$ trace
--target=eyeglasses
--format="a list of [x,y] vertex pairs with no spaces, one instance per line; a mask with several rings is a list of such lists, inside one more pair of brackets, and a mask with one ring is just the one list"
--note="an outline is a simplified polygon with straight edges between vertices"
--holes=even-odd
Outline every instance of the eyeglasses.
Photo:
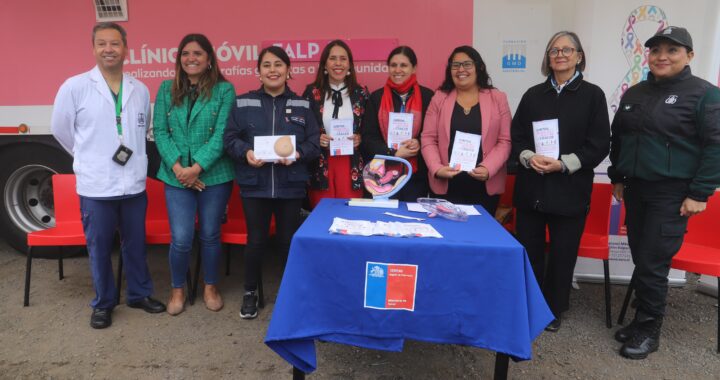
[[467,70],[474,68],[474,61],[464,61],[462,62],[452,62],[450,66],[451,66],[451,70],[459,70],[460,68],[461,67]]
[[568,56],[572,55],[575,51],[577,49],[570,47],[563,47],[562,49],[554,48],[553,48],[548,51],[548,55],[553,58],[556,57],[562,52],[562,55],[567,57]]

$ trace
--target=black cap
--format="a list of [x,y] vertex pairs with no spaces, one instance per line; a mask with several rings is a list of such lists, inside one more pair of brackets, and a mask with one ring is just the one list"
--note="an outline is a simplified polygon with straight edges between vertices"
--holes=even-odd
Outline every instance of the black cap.
[[671,41],[675,43],[686,47],[688,51],[692,51],[693,49],[692,39],[687,29],[680,27],[673,26],[669,26],[658,32],[652,37],[645,42],[645,47],[650,47],[655,45],[659,43],[661,39],[666,39]]

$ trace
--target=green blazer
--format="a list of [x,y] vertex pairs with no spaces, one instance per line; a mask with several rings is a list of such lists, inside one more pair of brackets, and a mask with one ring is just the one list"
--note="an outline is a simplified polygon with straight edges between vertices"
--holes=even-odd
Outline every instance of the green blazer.
[[172,80],[166,80],[161,85],[155,101],[153,133],[162,162],[156,176],[170,186],[182,187],[172,171],[172,167],[180,158],[180,162],[185,168],[197,162],[203,169],[199,178],[208,186],[224,183],[235,179],[233,161],[225,154],[223,147],[223,136],[227,118],[235,99],[235,90],[230,82],[220,82],[216,84],[209,99],[200,95],[191,111],[190,118],[188,119],[189,99],[185,98],[182,106],[176,106],[172,104],[171,92]]

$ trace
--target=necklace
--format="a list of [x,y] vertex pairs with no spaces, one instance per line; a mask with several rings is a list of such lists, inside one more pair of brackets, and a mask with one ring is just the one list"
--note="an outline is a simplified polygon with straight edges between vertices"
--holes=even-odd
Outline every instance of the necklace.
[[463,111],[466,116],[469,115],[472,109],[473,108],[467,108],[463,106],[462,105]]

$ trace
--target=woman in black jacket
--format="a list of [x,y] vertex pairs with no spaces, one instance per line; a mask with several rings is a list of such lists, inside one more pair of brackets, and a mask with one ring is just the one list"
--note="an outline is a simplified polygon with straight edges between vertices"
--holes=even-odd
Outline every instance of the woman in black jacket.
[[[428,88],[419,85],[416,76],[417,57],[412,49],[406,46],[399,46],[390,52],[387,61],[389,77],[384,87],[372,93],[368,102],[363,122],[362,135],[363,141],[361,145],[366,156],[369,160],[376,155],[398,156],[407,160],[411,163],[413,172],[410,181],[397,193],[392,198],[415,203],[418,197],[428,197],[429,189],[427,174],[427,168],[420,152],[420,135],[426,110],[434,93]],[[412,138],[404,141],[396,147],[388,147],[388,121],[390,112],[412,113],[413,121]]]
[[[562,31],[553,35],[548,44],[542,66],[542,73],[548,77],[545,82],[530,88],[522,97],[511,126],[512,148],[511,158],[519,161],[514,193],[514,203],[517,209],[517,237],[527,250],[536,278],[556,319],[545,329],[556,332],[561,324],[561,313],[568,309],[570,288],[579,245],[590,203],[595,168],[606,156],[609,150],[609,121],[606,101],[603,91],[597,86],[583,80],[582,72],[586,64],[586,57],[576,33]],[[537,153],[534,128],[539,127],[542,120],[545,125],[557,125],[558,156],[549,157]],[[546,260],[545,250],[546,228],[549,232],[550,251]]]
[[[260,89],[238,96],[229,118],[224,134],[224,148],[235,162],[236,178],[239,185],[247,224],[247,244],[243,255],[245,263],[245,291],[240,316],[245,319],[256,318],[258,303],[257,288],[262,256],[267,246],[271,217],[275,214],[277,239],[280,252],[287,254],[292,236],[300,223],[300,211],[305,195],[308,176],[307,164],[319,156],[319,130],[308,101],[298,96],[289,89],[286,82],[290,77],[290,59],[282,48],[272,46],[262,50],[259,55],[258,68],[262,85]],[[292,153],[291,138],[286,137],[274,144],[274,153],[283,158],[273,162],[265,162],[255,157],[255,137],[278,135],[294,136],[296,144]]]

